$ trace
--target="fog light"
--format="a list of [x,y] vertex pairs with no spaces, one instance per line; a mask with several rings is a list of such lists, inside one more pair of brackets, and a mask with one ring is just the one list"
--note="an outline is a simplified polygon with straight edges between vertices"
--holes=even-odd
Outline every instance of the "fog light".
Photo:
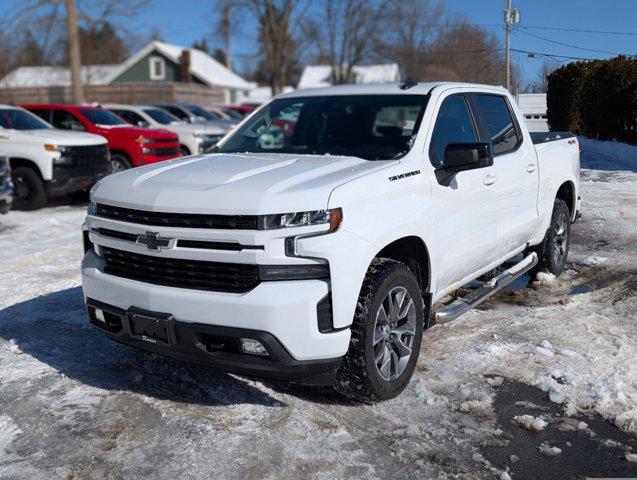
[[106,323],[106,322],[103,310],[99,309],[95,309],[95,318],[100,321],[104,323]]
[[244,353],[256,355],[267,356],[268,352],[261,342],[253,339],[245,338],[240,338],[240,343],[241,351]]

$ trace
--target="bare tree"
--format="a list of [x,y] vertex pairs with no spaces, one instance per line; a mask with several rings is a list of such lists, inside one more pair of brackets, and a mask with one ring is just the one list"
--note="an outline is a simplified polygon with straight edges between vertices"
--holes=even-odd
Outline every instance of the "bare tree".
[[249,7],[256,17],[258,22],[262,63],[273,95],[280,93],[285,85],[286,80],[289,76],[289,69],[294,57],[297,45],[293,37],[293,25],[296,21],[301,0],[250,0]]
[[559,67],[559,63],[552,59],[546,58],[543,62],[538,72],[537,73],[536,80],[529,85],[528,89],[530,93],[546,93],[548,89],[548,76],[555,70]]
[[[440,25],[445,15],[445,9],[441,3],[431,0],[386,0],[383,10],[382,24],[383,28],[383,35],[376,40],[375,51],[377,58],[386,61],[397,62],[406,78],[411,78],[417,80],[423,77],[427,70],[431,70],[428,59],[428,54],[437,38]],[[439,72],[445,67],[437,66],[433,69]]]

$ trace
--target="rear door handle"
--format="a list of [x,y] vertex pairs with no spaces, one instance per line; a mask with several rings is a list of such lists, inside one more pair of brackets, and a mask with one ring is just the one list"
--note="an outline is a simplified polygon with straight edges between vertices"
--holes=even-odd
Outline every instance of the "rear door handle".
[[486,185],[491,185],[495,183],[497,178],[496,175],[489,174],[484,177],[483,178],[483,184]]
[[536,170],[537,166],[537,164],[533,163],[529,163],[526,167],[526,171],[530,173],[534,172]]

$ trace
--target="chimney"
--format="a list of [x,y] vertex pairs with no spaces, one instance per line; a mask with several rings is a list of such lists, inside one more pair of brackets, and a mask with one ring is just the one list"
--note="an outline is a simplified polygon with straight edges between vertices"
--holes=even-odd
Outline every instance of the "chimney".
[[184,49],[182,52],[180,59],[180,70],[182,81],[188,83],[192,82],[192,76],[190,70],[190,50]]

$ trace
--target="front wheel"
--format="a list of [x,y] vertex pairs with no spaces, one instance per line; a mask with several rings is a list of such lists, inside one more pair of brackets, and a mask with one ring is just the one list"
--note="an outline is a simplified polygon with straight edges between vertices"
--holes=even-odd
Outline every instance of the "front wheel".
[[564,271],[568,255],[570,244],[570,211],[565,201],[561,199],[555,199],[550,225],[544,240],[539,246],[537,250],[539,258],[537,271],[546,271],[558,276]]
[[419,285],[413,273],[405,264],[389,259],[377,259],[370,266],[362,286],[352,326],[352,335],[349,348],[337,375],[336,390],[345,396],[367,403],[394,398],[405,389],[414,371],[421,345],[424,321],[423,301]]
[[111,159],[112,173],[114,173],[125,170],[126,170],[132,167],[128,159],[124,156],[120,154],[111,154]]
[[16,210],[35,210],[46,206],[47,202],[47,194],[42,179],[36,171],[28,167],[16,167],[11,172],[14,185],[14,199],[13,208]]

